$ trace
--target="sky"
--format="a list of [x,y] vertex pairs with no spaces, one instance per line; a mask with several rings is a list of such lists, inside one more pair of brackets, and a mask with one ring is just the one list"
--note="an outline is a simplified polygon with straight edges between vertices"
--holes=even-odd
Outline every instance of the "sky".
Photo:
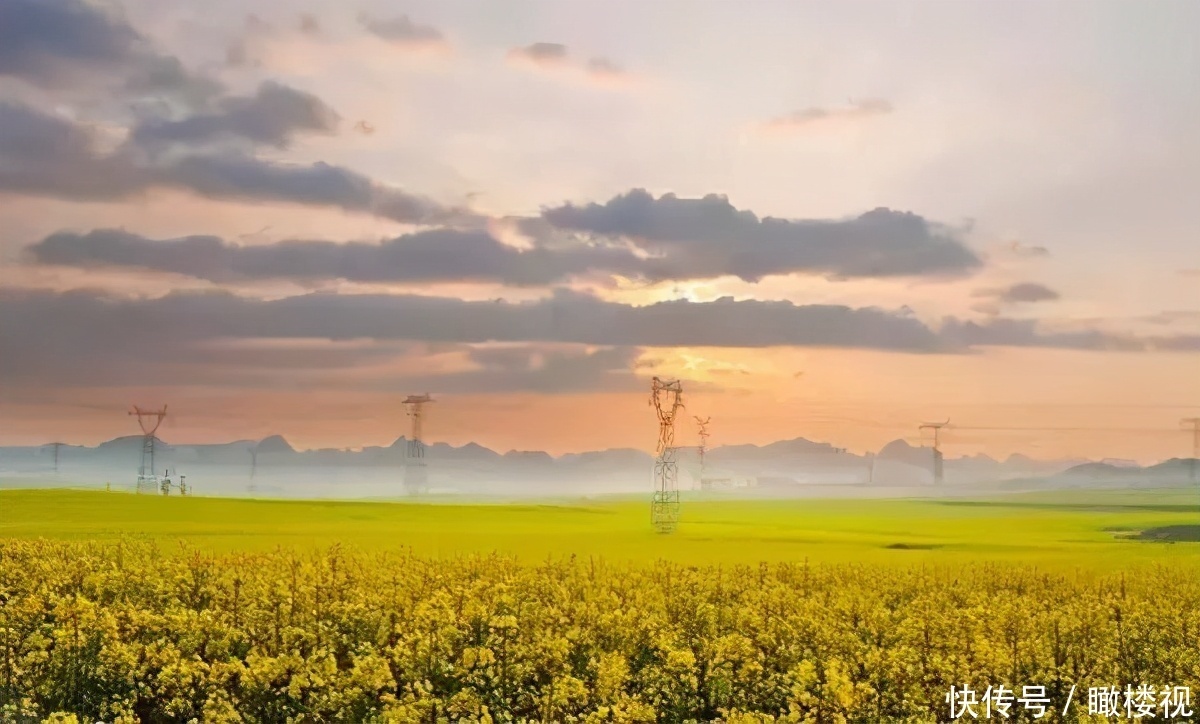
[[1200,84],[1200,6],[1191,2],[682,2],[349,2],[0,0],[0,444],[95,443],[138,431],[128,408],[170,406],[161,436],[169,442],[219,442],[281,434],[299,448],[387,445],[407,429],[403,397],[428,391],[427,439],[557,453],[620,447],[654,449],[658,423],[647,402],[652,376],[681,379],[686,407],[676,439],[696,444],[693,416],[710,417],[710,446],[807,437],[862,453],[898,438],[921,443],[920,423],[947,420],[944,453],[1156,460],[1191,454],[1180,419],[1200,415]]

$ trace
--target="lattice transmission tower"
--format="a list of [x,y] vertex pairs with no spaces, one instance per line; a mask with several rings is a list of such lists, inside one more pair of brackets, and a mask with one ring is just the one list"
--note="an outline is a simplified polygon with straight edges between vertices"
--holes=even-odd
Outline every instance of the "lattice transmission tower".
[[671,533],[676,529],[680,515],[680,501],[677,483],[678,471],[674,441],[674,426],[677,413],[683,407],[681,382],[676,380],[663,380],[655,376],[652,381],[652,393],[649,404],[655,408],[659,423],[659,434],[654,471],[655,487],[652,501],[651,518],[654,528],[660,533]]
[[249,481],[247,485],[248,492],[252,494],[257,492],[255,481],[257,470],[258,443],[248,448],[250,459]]
[[946,421],[938,423],[923,423],[919,426],[919,430],[923,432],[928,429],[933,430],[933,444],[932,448],[933,458],[933,476],[935,485],[941,485],[944,480],[943,455],[940,449],[940,438],[939,434],[941,429],[949,425],[949,417]]
[[422,429],[424,405],[434,401],[429,394],[407,396],[403,403],[411,420],[411,434],[406,447],[404,484],[407,493],[411,496],[421,495],[428,491],[428,475],[425,458],[425,448]]
[[53,471],[56,476],[59,472],[59,451],[63,444],[60,442],[51,443],[53,454]]
[[700,471],[700,486],[701,490],[710,490],[712,486],[712,480],[707,476],[706,457],[708,449],[708,439],[710,435],[708,428],[711,418],[701,418],[698,416],[693,416],[698,428],[698,434],[700,438],[700,444],[698,448]]
[[136,406],[131,409],[128,414],[137,417],[139,425],[143,433],[142,450],[136,488],[137,494],[146,491],[154,492],[158,482],[156,476],[154,459],[155,453],[156,432],[167,414],[167,407],[165,404],[161,410],[144,410]]

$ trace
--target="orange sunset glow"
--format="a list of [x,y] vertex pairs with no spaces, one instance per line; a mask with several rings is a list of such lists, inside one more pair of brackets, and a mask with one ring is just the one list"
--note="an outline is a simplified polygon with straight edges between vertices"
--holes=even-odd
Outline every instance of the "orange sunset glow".
[[[389,445],[408,428],[401,400],[426,391],[437,398],[424,427],[429,440],[552,453],[654,447],[657,423],[646,401],[654,374],[682,380],[688,414],[712,416],[712,446],[807,438],[864,454],[899,439],[921,444],[921,422],[951,419],[942,443],[947,455],[1159,460],[1190,453],[1180,419],[1200,415],[1199,95],[1196,5],[1100,6],[1083,27],[1053,5],[1024,8],[1019,23],[1006,4],[889,4],[862,16],[839,4],[534,3],[503,13],[466,3],[371,1],[351,10],[339,4],[173,3],[132,0],[90,7],[83,49],[64,55],[34,35],[0,58],[0,445],[95,444],[136,432],[129,405],[171,406],[164,441],[201,444],[281,435],[299,449]],[[1144,32],[1126,33],[1133,12]]]

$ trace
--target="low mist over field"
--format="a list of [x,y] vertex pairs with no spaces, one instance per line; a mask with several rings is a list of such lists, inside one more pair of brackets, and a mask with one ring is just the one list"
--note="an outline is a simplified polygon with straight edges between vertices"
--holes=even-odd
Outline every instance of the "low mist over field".
[[[1175,459],[1142,467],[1130,461],[1036,460],[1018,454],[1001,461],[982,455],[944,460],[944,479],[940,485],[933,478],[933,451],[897,440],[875,454],[860,455],[800,438],[762,446],[720,446],[706,451],[703,469],[697,447],[677,450],[680,489],[718,497],[846,497],[961,496],[987,491],[1015,491],[1081,487],[1096,488],[1195,487],[1191,459]],[[155,466],[175,480],[183,474],[193,494],[299,498],[401,498],[409,495],[405,488],[407,440],[402,437],[390,446],[348,450],[295,450],[280,436],[257,441],[243,441],[219,445],[174,445],[159,441],[155,445]],[[551,498],[622,494],[647,494],[653,487],[654,456],[641,450],[619,449],[553,456],[541,451],[496,452],[475,443],[457,447],[439,443],[428,446],[425,456],[429,495],[440,498],[520,497]],[[0,487],[107,486],[121,491],[134,488],[144,443],[140,436],[119,438],[93,448],[67,445],[0,449]]]

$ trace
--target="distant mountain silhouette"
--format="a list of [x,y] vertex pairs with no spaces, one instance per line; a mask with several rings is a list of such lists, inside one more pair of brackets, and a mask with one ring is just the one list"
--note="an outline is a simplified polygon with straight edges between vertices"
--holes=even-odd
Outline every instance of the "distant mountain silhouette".
[[1115,466],[1108,463],[1098,462],[1089,462],[1074,466],[1060,473],[1060,477],[1086,476],[1097,477],[1115,477],[1125,475],[1132,471],[1128,468]]
[[1173,458],[1143,469],[1152,474],[1168,474],[1172,475],[1179,474],[1190,474],[1194,468],[1200,474],[1200,460],[1189,458]]
[[473,442],[471,442],[457,448],[450,447],[450,451],[454,456],[461,459],[484,460],[493,460],[501,456],[497,453],[490,449]]
[[621,448],[580,453],[570,453],[562,456],[559,461],[582,466],[593,466],[605,464],[616,464],[645,465],[653,461],[653,456],[643,451],[630,448]]
[[734,457],[744,459],[759,458],[757,459],[796,455],[833,454],[838,451],[834,446],[827,443],[814,442],[803,438],[795,438],[790,440],[782,440],[761,446],[749,444],[718,446],[711,451],[713,455],[719,457]]
[[[759,480],[759,484],[780,487],[818,483],[850,483],[882,485],[932,485],[932,450],[900,439],[889,442],[874,456],[851,453],[830,444],[799,437],[760,445],[746,444],[717,446],[709,450],[702,469],[696,445],[680,445],[676,449],[681,488],[698,483],[700,478]],[[437,442],[427,444],[425,457],[451,475],[473,476],[485,486],[489,480],[541,481],[550,486],[566,480],[632,480],[646,477],[655,457],[649,450],[621,448],[554,455],[538,450],[510,450],[502,454],[472,441],[460,446]],[[270,435],[258,441],[244,440],[218,444],[168,444],[156,438],[156,469],[224,468],[226,474],[249,474],[253,454],[259,475],[311,469],[377,469],[378,473],[404,465],[408,440],[402,435],[388,445],[351,449],[296,450],[282,435]],[[1054,479],[1070,485],[1091,481],[1107,484],[1186,481],[1191,470],[1191,460],[1177,458],[1144,468],[1121,461],[1037,460],[1017,452],[1000,461],[982,453],[945,459],[946,485],[1041,479]],[[63,445],[59,447],[59,465],[83,473],[93,470],[111,470],[115,476],[136,468],[140,459],[143,436],[130,434],[90,447]],[[6,471],[45,471],[53,466],[53,446],[0,448],[0,468]]]
[[932,449],[912,445],[900,438],[887,444],[879,451],[877,458],[881,460],[890,460],[903,462],[915,465],[927,466],[932,465],[933,457]]
[[295,453],[296,451],[286,440],[282,435],[272,435],[260,441],[256,446],[257,452],[261,454]]
[[511,450],[502,455],[505,460],[516,460],[528,463],[550,463],[554,461],[554,458],[544,451],[525,451]]
[[1200,473],[1200,461],[1194,461],[1189,458],[1173,458],[1166,461],[1146,467],[1125,464],[1117,465],[1101,462],[1090,462],[1073,466],[1055,476],[1059,480],[1087,480],[1101,482],[1174,482],[1188,480],[1192,472],[1193,464]]
[[[141,450],[144,442],[144,436],[140,435],[121,436],[105,442],[97,446],[97,451],[117,451],[131,449]],[[166,450],[170,448],[166,443],[156,436],[154,438],[156,450]]]

